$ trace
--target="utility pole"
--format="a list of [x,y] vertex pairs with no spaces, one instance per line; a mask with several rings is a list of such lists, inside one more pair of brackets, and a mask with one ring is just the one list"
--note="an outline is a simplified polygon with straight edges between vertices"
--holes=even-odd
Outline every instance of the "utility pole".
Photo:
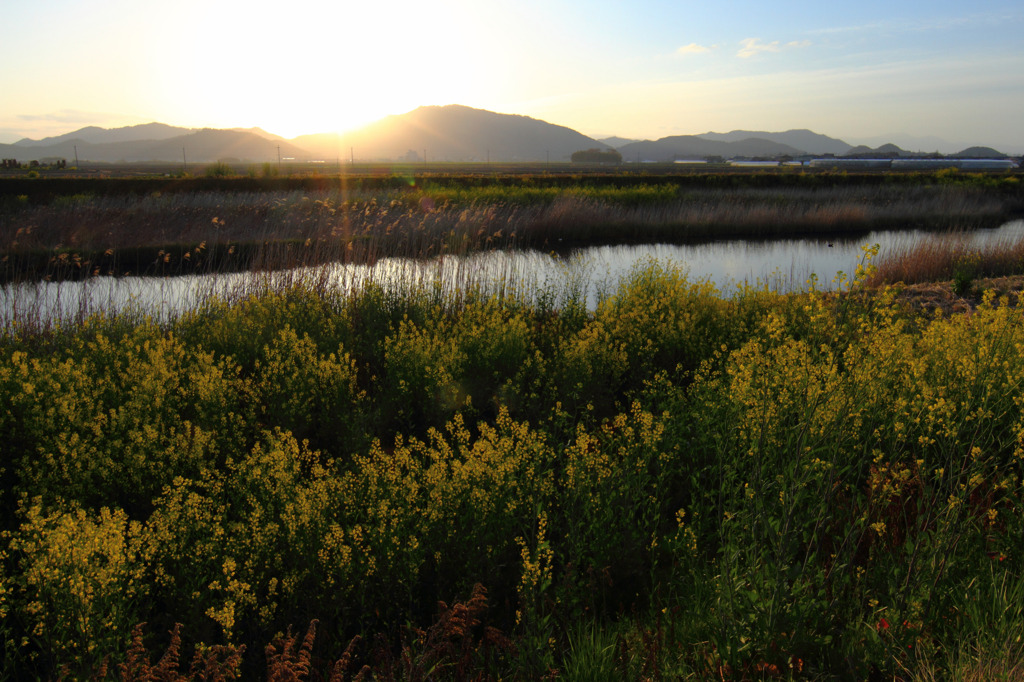
[[79,161],[77,151],[77,145],[74,145],[75,159],[75,163],[76,169],[79,165]]

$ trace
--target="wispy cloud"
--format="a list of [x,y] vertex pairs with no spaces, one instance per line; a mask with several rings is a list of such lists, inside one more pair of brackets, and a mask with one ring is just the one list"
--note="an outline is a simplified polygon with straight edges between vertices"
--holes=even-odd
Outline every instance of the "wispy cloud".
[[705,46],[693,43],[677,48],[677,54],[685,55],[706,53],[717,47],[716,45],[709,46]]
[[780,41],[775,41],[768,43],[762,43],[759,38],[748,38],[741,41],[742,48],[738,51],[737,56],[744,59],[752,57],[763,52],[776,52],[780,51]]
[[745,59],[767,52],[776,53],[788,48],[801,48],[809,46],[812,44],[810,40],[796,41],[791,41],[783,45],[780,41],[773,41],[769,43],[762,42],[760,38],[748,38],[741,41],[741,47],[736,56]]
[[855,25],[825,27],[809,30],[808,33],[819,35],[868,32],[873,33],[904,33],[941,31],[973,26],[998,26],[1024,20],[1024,12],[987,12],[958,16],[946,16],[911,19],[894,19]]
[[74,123],[89,123],[106,120],[113,114],[97,112],[92,112],[70,109],[62,109],[55,112],[51,112],[42,114],[21,114],[16,117],[22,121],[39,122]]

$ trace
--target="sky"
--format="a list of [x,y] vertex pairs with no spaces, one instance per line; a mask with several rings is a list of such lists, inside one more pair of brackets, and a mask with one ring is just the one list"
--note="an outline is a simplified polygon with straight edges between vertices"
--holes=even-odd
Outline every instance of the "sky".
[[192,128],[258,127],[283,136],[347,130],[424,105],[456,104],[538,118],[594,136],[642,139],[736,129],[770,131],[806,128],[852,143],[915,140],[925,152],[937,147],[934,136],[956,145],[988,145],[1009,153],[1024,153],[1024,2],[1001,0],[979,3],[903,0],[845,2],[638,0],[365,0],[174,0],[0,0],[0,143],[67,133],[89,125],[111,128],[155,121]]

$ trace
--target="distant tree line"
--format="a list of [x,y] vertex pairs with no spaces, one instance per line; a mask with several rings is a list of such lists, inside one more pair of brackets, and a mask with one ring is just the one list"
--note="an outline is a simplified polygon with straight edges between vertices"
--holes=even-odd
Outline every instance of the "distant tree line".
[[613,149],[601,149],[594,148],[575,152],[571,156],[572,163],[594,163],[612,165],[617,165],[622,163],[622,155],[617,151]]
[[[2,163],[0,165],[3,169],[19,169],[23,167],[23,165],[15,159],[2,159]],[[56,159],[48,164],[51,168],[60,169],[66,168],[67,163],[65,159]],[[37,160],[33,160],[29,162],[29,168],[39,168],[42,164]]]

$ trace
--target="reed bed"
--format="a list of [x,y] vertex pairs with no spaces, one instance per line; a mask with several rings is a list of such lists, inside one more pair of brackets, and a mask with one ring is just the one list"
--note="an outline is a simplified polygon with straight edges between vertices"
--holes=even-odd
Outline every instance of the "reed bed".
[[384,257],[422,258],[500,248],[536,248],[545,250],[614,242],[678,242],[724,238],[811,235],[827,237],[879,228],[965,229],[996,224],[1021,207],[1014,193],[993,191],[982,185],[892,185],[761,188],[695,188],[641,184],[633,186],[561,187],[497,186],[247,193],[212,192],[58,197],[45,205],[9,204],[0,213],[0,275],[5,280],[79,278],[101,275],[158,275],[293,267],[326,262],[371,262]]
[[972,244],[969,235],[962,232],[953,232],[930,237],[907,246],[891,249],[877,260],[875,272],[870,280],[870,284],[877,285],[901,282],[908,284],[954,280],[958,288],[969,285],[971,281],[980,278],[990,278],[1024,274],[1024,236],[978,246]]

